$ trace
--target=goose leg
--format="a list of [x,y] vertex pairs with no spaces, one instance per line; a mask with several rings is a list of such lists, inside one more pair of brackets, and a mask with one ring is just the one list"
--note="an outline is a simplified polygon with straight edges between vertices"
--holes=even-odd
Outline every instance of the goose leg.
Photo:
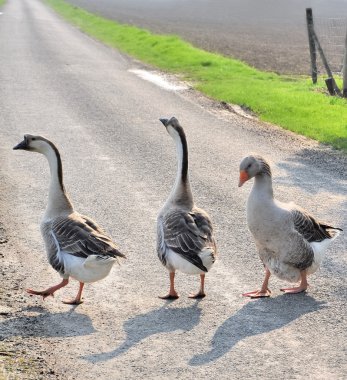
[[241,295],[245,297],[255,298],[259,298],[270,297],[271,293],[270,289],[268,288],[268,284],[271,273],[267,268],[266,268],[264,281],[260,290],[256,290],[251,292],[248,292]]
[[169,276],[170,278],[170,288],[169,293],[165,296],[159,296],[159,298],[164,299],[173,300],[179,298],[179,296],[174,287],[174,284],[175,272],[170,272]]
[[302,270],[300,274],[301,274],[301,279],[300,284],[298,287],[286,288],[281,288],[280,290],[284,292],[289,294],[293,294],[300,293],[306,291],[308,287],[307,278],[307,274],[306,270]]
[[204,291],[204,288],[205,274],[200,274],[200,289],[198,293],[196,294],[189,295],[189,298],[197,299],[204,298],[206,295]]
[[63,279],[62,282],[57,285],[51,287],[43,291],[36,291],[32,289],[26,289],[26,292],[32,295],[41,295],[43,298],[44,299],[49,296],[52,296],[53,298],[55,291],[67,285],[69,281],[68,279]]
[[81,300],[81,296],[84,285],[84,283],[82,282],[80,282],[79,289],[78,293],[75,299],[71,300],[63,300],[62,302],[65,304],[76,305],[78,305],[84,302]]

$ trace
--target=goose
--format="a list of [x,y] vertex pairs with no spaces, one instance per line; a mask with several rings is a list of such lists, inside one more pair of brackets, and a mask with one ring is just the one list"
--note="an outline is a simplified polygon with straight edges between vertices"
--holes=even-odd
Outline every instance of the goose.
[[82,291],[85,283],[91,283],[105,278],[109,273],[113,265],[120,257],[125,258],[124,254],[119,251],[115,244],[93,220],[75,211],[71,201],[66,192],[63,182],[63,176],[62,163],[59,151],[52,142],[41,136],[26,134],[23,141],[12,149],[41,153],[47,158],[51,174],[47,207],[43,216],[40,227],[50,265],[61,275],[62,280],[59,284],[42,291],[36,291],[32,289],[25,290],[31,295],[38,295],[44,297],[53,296],[57,290],[67,285],[70,276],[80,282],[77,297],[71,300],[64,300],[63,303],[77,305],[82,303]]
[[205,275],[211,268],[216,259],[217,253],[216,245],[213,233],[213,227],[209,216],[205,211],[195,206],[190,185],[188,174],[188,150],[186,138],[184,130],[175,117],[169,119],[163,118],[159,119],[175,142],[178,159],[178,168],[175,182],[169,196],[158,215],[157,222],[157,250],[158,256],[161,262],[169,271],[170,284],[169,294],[158,297],[162,299],[177,299],[179,296],[175,289],[174,282],[176,269],[187,274],[200,275],[200,288],[198,293],[189,295],[190,298],[202,298],[206,296],[204,287]]
[[240,164],[240,175],[239,188],[254,176],[255,180],[247,202],[247,220],[248,226],[254,238],[260,258],[265,268],[265,278],[260,290],[244,293],[243,296],[252,298],[269,297],[271,293],[268,287],[269,279],[272,274],[283,280],[293,283],[301,282],[298,286],[280,289],[286,293],[293,294],[306,291],[308,286],[307,276],[317,271],[321,264],[324,252],[332,241],[337,237],[341,229],[318,221],[308,212],[294,203],[283,203],[275,199],[273,193],[271,168],[267,160],[255,153],[243,158]]

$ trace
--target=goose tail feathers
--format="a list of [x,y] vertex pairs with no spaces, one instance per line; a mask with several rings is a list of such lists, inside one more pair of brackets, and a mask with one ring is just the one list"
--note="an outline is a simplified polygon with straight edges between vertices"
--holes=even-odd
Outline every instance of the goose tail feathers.
[[111,253],[110,252],[110,256],[114,257],[115,258],[122,257],[120,258],[127,259],[126,255],[125,255],[122,253],[117,249],[113,249]]
[[343,230],[341,228],[337,227],[335,227],[323,224],[320,224],[321,227],[330,235],[330,239],[333,240],[337,237],[339,236],[339,235]]

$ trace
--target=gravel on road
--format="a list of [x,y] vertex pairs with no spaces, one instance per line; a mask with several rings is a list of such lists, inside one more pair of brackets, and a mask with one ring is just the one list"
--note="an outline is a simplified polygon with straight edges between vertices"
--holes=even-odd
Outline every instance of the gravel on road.
[[[0,161],[0,245],[1,275],[0,304],[0,377],[26,379],[211,379],[342,379],[346,377],[347,308],[346,303],[346,233],[342,234],[330,247],[320,272],[312,276],[308,293],[294,296],[283,295],[279,290],[283,282],[271,279],[272,298],[254,301],[239,297],[242,292],[258,287],[263,278],[263,270],[245,221],[245,205],[251,184],[238,188],[238,168],[241,158],[253,150],[267,157],[272,161],[276,196],[283,201],[294,200],[321,218],[346,230],[346,156],[310,140],[257,121],[239,116],[191,90],[169,91],[139,77],[132,70],[149,69],[86,36],[60,19],[39,0],[8,0],[0,18],[1,138]],[[58,282],[60,277],[48,264],[39,230],[39,223],[47,201],[49,169],[44,157],[26,152],[13,151],[12,147],[22,139],[24,133],[45,135],[59,147],[63,162],[65,185],[78,211],[96,219],[115,240],[129,259],[104,280],[85,287],[85,302],[77,307],[65,306],[60,300],[76,294],[78,283],[73,281],[53,298],[44,300],[27,296],[25,288],[43,288]],[[190,156],[190,176],[196,203],[209,213],[214,223],[220,258],[206,278],[207,297],[199,302],[187,298],[189,293],[198,289],[198,278],[178,274],[177,285],[181,298],[171,303],[156,298],[168,288],[168,275],[156,256],[155,247],[156,215],[169,193],[176,170],[175,147],[158,118],[174,116],[178,118],[186,130]]]

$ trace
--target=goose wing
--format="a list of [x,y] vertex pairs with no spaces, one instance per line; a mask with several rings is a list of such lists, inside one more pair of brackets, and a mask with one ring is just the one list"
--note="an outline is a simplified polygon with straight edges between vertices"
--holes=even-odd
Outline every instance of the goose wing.
[[100,258],[117,257],[126,257],[117,248],[115,244],[94,221],[87,217],[74,213],[66,217],[57,217],[52,223],[51,228],[51,232],[54,239],[59,246],[60,250],[68,253],[72,255],[84,258],[93,255],[99,256]]
[[190,213],[182,210],[174,210],[167,214],[163,220],[163,239],[167,248],[170,249],[203,271],[207,272],[207,270],[199,256],[202,250],[209,247],[214,253],[216,250],[215,242],[212,234],[213,230],[212,224],[208,216],[203,210],[197,209],[193,209]]
[[296,206],[292,211],[291,209],[291,214],[293,221],[295,230],[303,236],[303,238],[309,242],[319,242],[333,237],[333,234],[328,230],[335,229],[339,229],[334,227],[318,222],[315,218],[306,211]]

